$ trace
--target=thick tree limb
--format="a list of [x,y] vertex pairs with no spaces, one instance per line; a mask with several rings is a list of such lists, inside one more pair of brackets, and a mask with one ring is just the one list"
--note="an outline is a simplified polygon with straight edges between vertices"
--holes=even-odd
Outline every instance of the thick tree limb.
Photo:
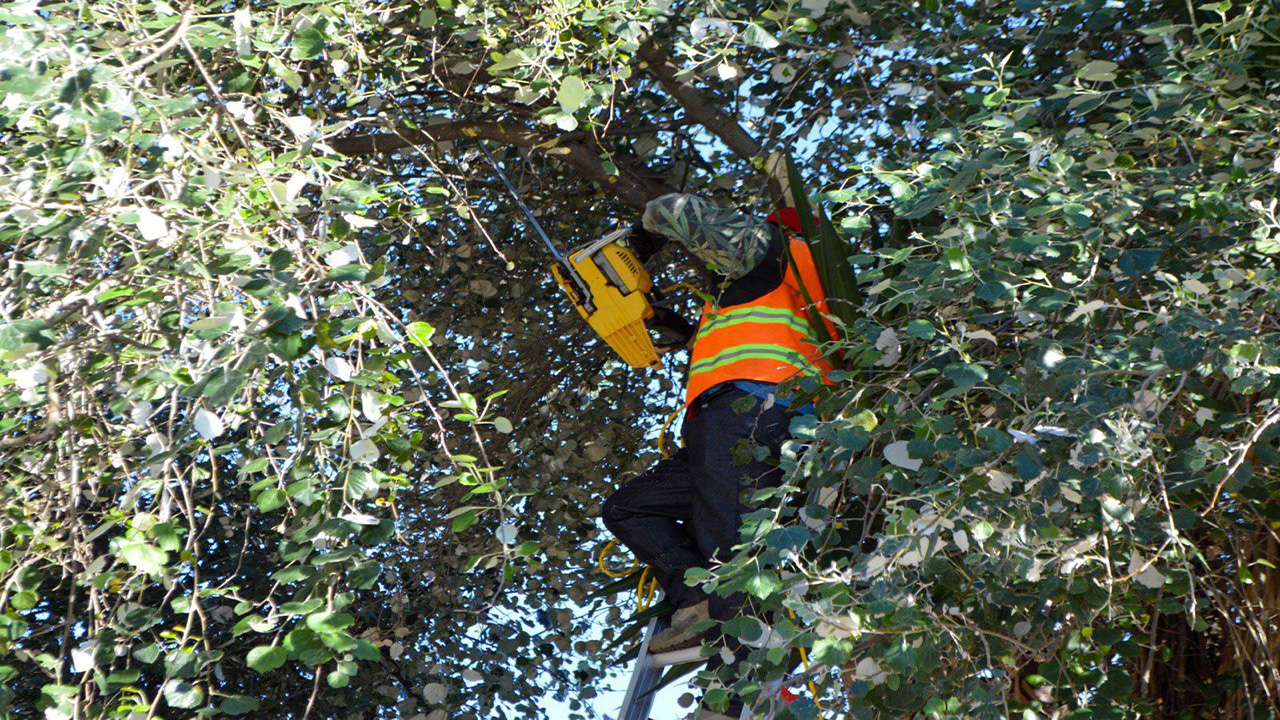
[[638,179],[635,173],[611,174],[607,171],[594,148],[589,147],[583,143],[574,143],[567,146],[570,151],[566,158],[574,166],[587,173],[590,178],[594,180],[631,207],[638,209],[644,208],[648,201],[670,190],[666,187]]
[[562,136],[548,136],[524,126],[506,123],[458,121],[425,126],[418,130],[405,130],[392,133],[377,133],[331,140],[328,145],[342,155],[359,156],[392,152],[420,145],[461,140],[486,140],[537,151],[567,163],[586,179],[591,180],[630,206],[641,209],[648,200],[670,190],[661,184],[647,181],[635,174],[611,174],[599,157],[599,150],[592,138],[583,136],[570,140]]
[[406,129],[392,133],[377,133],[329,140],[328,145],[341,154],[349,156],[359,156],[393,152],[418,145],[470,139],[489,140],[515,146],[529,148],[550,143],[553,147],[558,138],[542,135],[526,127],[506,123],[458,121],[426,126],[419,130]]
[[703,92],[691,83],[677,79],[677,69],[671,62],[668,54],[650,37],[640,44],[637,53],[667,92],[682,106],[690,119],[700,124],[726,144],[736,155],[749,162],[760,156],[763,150],[762,145],[743,129],[733,117],[723,112],[710,101]]

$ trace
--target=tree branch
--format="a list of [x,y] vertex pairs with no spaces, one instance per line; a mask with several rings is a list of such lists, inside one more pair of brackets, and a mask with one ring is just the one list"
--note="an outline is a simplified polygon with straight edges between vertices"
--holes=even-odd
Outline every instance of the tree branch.
[[567,163],[588,180],[592,181],[632,207],[643,208],[647,201],[669,190],[665,186],[636,177],[611,174],[600,159],[598,147],[590,137],[566,140],[565,136],[547,136],[527,127],[505,123],[458,121],[430,125],[417,130],[405,130],[388,133],[379,133],[335,139],[327,144],[339,153],[350,157],[393,152],[420,145],[460,140],[486,140],[537,151]]
[[667,92],[682,106],[689,118],[705,127],[722,141],[739,157],[749,162],[760,156],[763,149],[760,143],[744,130],[733,117],[723,112],[710,101],[703,92],[691,83],[677,79],[677,70],[671,63],[666,51],[658,47],[652,35],[640,44],[637,53]]
[[329,141],[328,145],[341,154],[349,156],[358,156],[393,152],[421,144],[431,144],[466,139],[489,140],[519,147],[531,148],[540,145],[553,146],[558,142],[558,138],[541,135],[528,128],[506,123],[457,121],[429,125],[420,130],[405,129],[390,133],[379,133],[341,138]]

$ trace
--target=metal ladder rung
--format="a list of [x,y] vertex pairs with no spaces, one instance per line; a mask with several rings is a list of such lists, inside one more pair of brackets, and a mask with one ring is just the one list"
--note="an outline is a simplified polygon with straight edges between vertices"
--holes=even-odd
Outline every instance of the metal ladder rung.
[[[645,630],[630,683],[624,697],[619,720],[649,720],[649,714],[654,698],[654,692],[661,675],[660,668],[701,660],[701,646],[659,654],[650,654],[647,649],[652,636],[667,626],[667,618],[655,618],[649,622]],[[744,708],[739,720],[752,720],[754,716],[750,708]]]
[[652,667],[659,668],[688,663],[702,660],[701,651],[701,644],[693,647],[659,654],[649,654],[648,659],[649,663]]

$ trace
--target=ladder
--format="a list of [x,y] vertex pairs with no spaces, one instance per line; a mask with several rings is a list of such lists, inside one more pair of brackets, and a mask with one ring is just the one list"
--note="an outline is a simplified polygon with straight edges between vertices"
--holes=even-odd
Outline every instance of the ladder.
[[[667,627],[670,618],[664,616],[652,619],[646,627],[630,681],[622,703],[622,710],[617,720],[649,720],[656,689],[664,668],[699,661],[701,657],[701,645],[661,654],[649,653],[649,644],[652,637]],[[745,708],[739,720],[752,720],[750,708]]]
[[[629,685],[624,697],[618,720],[650,720],[649,713],[652,707],[656,688],[661,677],[663,668],[697,661],[701,659],[701,646],[659,654],[649,653],[650,639],[669,625],[669,616],[654,618],[647,624]],[[829,488],[811,491],[808,497],[810,502],[816,502],[829,508],[833,497],[828,495]],[[751,708],[746,706],[738,720],[750,720],[754,718]],[[781,686],[775,682],[765,686],[773,686],[772,692],[777,692]]]

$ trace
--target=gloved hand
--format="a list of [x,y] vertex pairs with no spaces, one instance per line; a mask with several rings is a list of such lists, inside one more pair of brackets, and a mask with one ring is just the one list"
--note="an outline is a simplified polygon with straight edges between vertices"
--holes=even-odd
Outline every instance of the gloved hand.
[[644,264],[665,246],[667,239],[660,234],[651,232],[644,227],[642,221],[636,221],[631,230],[631,234],[628,239],[640,262]]
[[683,317],[669,308],[653,306],[654,316],[646,322],[646,326],[657,333],[659,340],[657,346],[664,350],[672,350],[687,347],[697,330],[695,326]]

